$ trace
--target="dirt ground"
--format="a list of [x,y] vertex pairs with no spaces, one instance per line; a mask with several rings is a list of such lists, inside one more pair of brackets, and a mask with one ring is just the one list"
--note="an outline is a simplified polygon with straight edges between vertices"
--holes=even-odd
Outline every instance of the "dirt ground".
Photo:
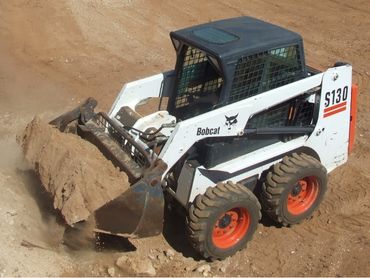
[[[370,71],[368,64],[370,60],[370,3],[365,0],[350,1],[326,0],[305,2],[285,0],[247,1],[197,1],[93,0],[87,1],[65,0],[0,0],[0,190],[0,276],[75,276],[142,275],[198,276],[203,274],[223,276],[370,276],[370,122],[366,117],[370,111],[369,83]],[[73,251],[61,243],[64,228],[50,201],[27,164],[23,160],[14,138],[36,114],[47,121],[69,109],[89,96],[97,98],[100,110],[108,110],[116,95],[124,83],[170,69],[174,66],[175,56],[168,34],[172,30],[208,21],[243,15],[249,15],[287,27],[300,33],[304,38],[307,63],[323,70],[337,61],[347,61],[353,64],[355,82],[359,84],[360,91],[358,113],[356,147],[348,163],[330,174],[329,190],[320,208],[309,221],[291,228],[278,228],[264,217],[253,239],[245,250],[222,262],[207,263],[195,255],[184,239],[184,227],[181,219],[168,217],[172,222],[165,227],[164,235],[153,238],[131,241],[108,237],[102,238],[100,247]]]

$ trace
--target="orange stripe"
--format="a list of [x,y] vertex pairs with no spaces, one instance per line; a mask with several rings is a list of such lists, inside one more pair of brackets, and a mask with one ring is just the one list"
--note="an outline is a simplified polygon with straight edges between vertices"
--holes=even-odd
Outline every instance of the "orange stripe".
[[346,106],[347,102],[346,101],[341,103],[340,103],[333,106],[329,107],[325,109],[324,108],[324,113],[326,113],[336,109],[343,106]]
[[348,149],[349,153],[351,153],[353,149],[355,141],[355,132],[357,113],[357,104],[358,90],[358,86],[357,84],[353,84],[351,90],[351,105],[350,118],[349,137],[349,142]]
[[346,109],[345,105],[344,107],[342,107],[336,110],[332,111],[329,112],[324,114],[324,118],[325,118],[338,113],[346,110]]

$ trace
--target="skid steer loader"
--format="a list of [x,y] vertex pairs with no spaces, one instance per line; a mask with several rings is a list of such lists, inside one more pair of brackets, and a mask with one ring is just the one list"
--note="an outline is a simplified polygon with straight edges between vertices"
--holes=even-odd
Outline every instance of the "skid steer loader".
[[170,36],[177,55],[176,69],[126,84],[120,92],[108,113],[95,113],[96,100],[90,98],[82,105],[49,123],[64,132],[70,124],[76,123],[77,134],[97,146],[104,155],[128,175],[131,185],[127,191],[94,211],[95,231],[128,237],[144,237],[159,234],[162,230],[165,193],[187,210],[188,237],[193,247],[205,258],[222,259],[233,254],[244,247],[255,231],[263,211],[279,224],[287,226],[298,223],[310,216],[322,200],[327,187],[327,174],[347,161],[348,155],[353,147],[355,130],[357,86],[352,84],[352,68],[350,64],[337,62],[333,67],[322,72],[306,65],[302,39],[300,35],[280,27],[249,17],[242,17],[212,22],[172,32]]

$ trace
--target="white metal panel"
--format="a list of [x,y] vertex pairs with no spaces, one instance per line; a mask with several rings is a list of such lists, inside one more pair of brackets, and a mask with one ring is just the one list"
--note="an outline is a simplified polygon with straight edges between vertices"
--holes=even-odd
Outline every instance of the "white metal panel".
[[118,112],[120,108],[124,106],[128,106],[135,111],[135,105],[142,100],[151,97],[157,97],[159,96],[163,80],[164,80],[164,74],[160,73],[149,77],[131,82],[124,85],[113,104],[108,114],[112,118]]
[[[352,81],[352,67],[349,65],[328,69],[325,73],[323,78],[319,117],[315,130],[305,144],[316,151],[320,157],[321,163],[326,167],[329,172],[346,162],[348,157],[349,124],[350,120],[351,89]],[[346,93],[344,88],[348,88]]]
[[[308,136],[303,136],[287,142],[279,142],[244,155],[221,164],[220,164],[208,170],[223,171],[230,173],[235,173],[241,170],[246,170],[226,180],[237,182],[244,179],[258,174],[259,175],[265,170],[275,163],[282,159],[281,158],[274,160],[255,168],[251,168],[255,165],[259,163],[270,159],[298,148],[302,146],[306,140]],[[192,190],[190,195],[189,202],[192,202],[198,194],[203,194],[209,186],[214,186],[215,184],[205,176],[197,169],[194,179]]]
[[[285,143],[279,142],[234,159],[214,167],[213,170],[220,170],[233,173],[302,146],[310,147],[318,153],[323,164],[329,171],[342,164],[347,160],[349,118],[350,113],[352,66],[343,66],[330,69],[324,72],[252,97],[178,123],[159,156],[167,163],[169,170],[194,143],[206,137],[232,136],[241,135],[248,120],[253,115],[301,94],[306,91],[322,84],[322,90],[318,123],[310,138],[303,136]],[[146,98],[159,96],[164,77],[163,73],[126,84],[120,92],[109,113],[112,118],[122,106],[130,106],[133,110],[138,102]],[[190,198],[191,202],[197,194],[204,193],[208,186],[214,186],[214,183],[204,176],[197,169]],[[279,159],[245,172],[230,179],[235,182],[260,173],[281,159]],[[344,90],[347,85],[348,89],[346,97],[339,99],[338,89]],[[234,116],[236,121],[227,121]],[[334,90],[333,96],[330,94]],[[327,103],[329,98],[331,102]]]
[[214,170],[220,170],[232,173],[242,169],[248,168],[253,166],[259,163],[288,152],[303,146],[303,145],[307,139],[307,136],[302,136],[295,139],[291,140],[287,142],[279,142],[262,148],[241,156],[232,160],[226,162],[209,169]]
[[[159,156],[168,166],[169,170],[189,148],[196,142],[206,137],[232,136],[241,135],[248,120],[253,114],[257,113],[297,96],[308,90],[321,84],[323,74],[321,73],[275,89],[258,95],[212,111],[203,114],[178,123],[176,127]],[[237,122],[231,125],[227,125],[226,117],[229,117],[237,115]],[[204,132],[199,134],[199,130],[206,131],[212,130],[212,134]]]
[[[281,160],[281,158],[267,163],[256,168],[249,170],[247,168],[282,154],[298,148],[302,146],[306,146],[312,149],[319,155],[322,164],[326,167],[329,172],[342,164],[346,162],[348,154],[348,144],[350,113],[352,70],[351,65],[344,66],[330,69],[322,75],[322,88],[318,121],[315,130],[309,138],[303,136],[285,143],[279,142],[218,165],[210,169],[232,173],[245,169],[246,171],[229,179],[234,182],[256,175],[260,176],[262,172],[266,170],[272,165]],[[205,177],[198,168],[195,175],[189,202],[192,202],[198,194],[203,194],[209,186],[215,186],[214,182]],[[349,91],[342,89],[347,87]]]

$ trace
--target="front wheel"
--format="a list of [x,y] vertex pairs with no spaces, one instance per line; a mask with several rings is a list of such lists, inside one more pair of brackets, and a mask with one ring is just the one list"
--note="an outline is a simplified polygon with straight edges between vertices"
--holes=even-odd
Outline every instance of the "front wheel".
[[261,216],[261,207],[257,199],[253,193],[243,185],[229,182],[217,184],[215,187],[211,187],[202,195],[198,195],[194,202],[189,209],[189,214],[187,220],[188,235],[192,245],[202,256],[211,260],[218,259],[223,259],[234,254],[239,250],[243,248],[252,237],[256,229]]

